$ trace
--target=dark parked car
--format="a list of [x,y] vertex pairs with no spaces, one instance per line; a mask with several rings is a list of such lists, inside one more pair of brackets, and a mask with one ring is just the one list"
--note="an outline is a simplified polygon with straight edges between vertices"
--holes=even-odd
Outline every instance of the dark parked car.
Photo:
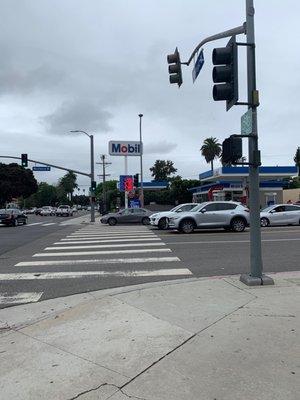
[[150,222],[150,218],[149,218],[152,213],[152,212],[142,208],[127,208],[115,213],[110,213],[105,215],[100,219],[101,223],[107,223],[112,226],[117,224],[118,223],[141,223],[147,226]]
[[0,209],[0,223],[4,224],[8,226],[16,226],[20,224],[26,225],[27,221],[27,216],[21,211],[17,209]]

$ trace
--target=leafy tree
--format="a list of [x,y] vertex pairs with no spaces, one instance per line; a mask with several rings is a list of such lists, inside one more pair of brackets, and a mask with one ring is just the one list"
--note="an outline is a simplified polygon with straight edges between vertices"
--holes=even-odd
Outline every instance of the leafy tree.
[[[106,211],[108,211],[116,208],[118,202],[118,198],[122,198],[125,196],[121,196],[121,193],[117,187],[117,181],[115,180],[109,180],[111,181],[106,181],[104,185],[105,191],[106,207]],[[103,190],[103,183],[99,183],[101,184],[98,184],[95,193],[97,198],[100,204],[101,209],[104,203]]]
[[217,138],[210,137],[205,139],[202,146],[200,150],[202,155],[205,159],[207,163],[211,163],[211,170],[213,170],[213,162],[216,158],[220,157],[222,149],[222,145],[218,142]]
[[5,205],[5,203],[12,200],[12,198],[16,198],[20,197],[27,198],[32,194],[36,192],[38,188],[37,182],[31,170],[29,169],[25,169],[19,165],[15,163],[7,164],[0,163],[0,204]]
[[295,154],[294,159],[294,161],[296,165],[298,168],[298,176],[300,176],[300,147],[298,147]]
[[86,206],[88,206],[90,204],[90,200],[88,196],[82,195],[77,195],[73,196],[73,203],[77,205]]
[[45,182],[41,182],[39,185],[37,193],[35,195],[36,202],[36,206],[39,207],[45,206],[47,205],[54,206],[57,204],[58,200],[58,196],[57,189],[56,187]]
[[[78,187],[78,186],[77,182],[76,184],[77,178],[76,174],[72,172],[67,172],[59,181],[58,188],[65,192],[65,194],[70,194],[72,199],[72,196],[74,189]],[[62,196],[59,197],[67,197],[62,195]]]
[[192,200],[192,192],[187,189],[189,189],[195,187],[200,186],[200,180],[183,179],[179,176],[178,176],[174,178],[171,178],[170,183],[170,188],[174,202],[179,204],[184,203],[191,202]]
[[150,168],[151,173],[155,180],[160,181],[168,180],[172,174],[176,173],[177,169],[174,167],[174,163],[172,161],[168,160],[156,160],[154,166]]

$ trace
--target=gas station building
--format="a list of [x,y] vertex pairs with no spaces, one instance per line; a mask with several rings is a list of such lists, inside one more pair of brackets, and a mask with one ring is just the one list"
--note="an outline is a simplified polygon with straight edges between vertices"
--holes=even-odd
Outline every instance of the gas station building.
[[[244,204],[248,204],[249,191],[248,187],[249,183],[249,167],[243,166],[235,166],[231,167],[221,167],[217,169],[207,171],[198,175],[201,182],[201,186],[190,189],[193,194],[193,201],[197,202],[225,200],[229,200],[241,202]],[[277,204],[283,202],[283,194],[284,178],[290,178],[298,174],[297,166],[259,166],[260,190],[260,206],[263,207],[267,205]]]

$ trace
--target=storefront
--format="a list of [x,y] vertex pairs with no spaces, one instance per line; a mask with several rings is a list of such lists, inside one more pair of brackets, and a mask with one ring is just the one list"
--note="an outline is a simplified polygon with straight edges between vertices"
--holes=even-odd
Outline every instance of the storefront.
[[[199,175],[199,179],[203,185],[190,189],[193,193],[193,201],[196,202],[226,200],[238,201],[244,204],[248,204],[249,192],[249,183],[248,179],[249,167],[222,167],[212,171],[207,171]],[[297,167],[280,166],[272,167],[262,167],[259,168],[260,186],[260,203],[261,207],[277,203],[283,202],[283,179],[292,177],[297,174]]]

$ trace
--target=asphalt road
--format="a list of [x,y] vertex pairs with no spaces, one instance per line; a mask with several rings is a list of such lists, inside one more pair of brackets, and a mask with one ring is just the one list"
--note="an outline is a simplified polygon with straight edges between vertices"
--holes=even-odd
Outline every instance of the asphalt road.
[[[108,227],[98,223],[94,225],[82,224],[82,219],[47,217],[32,217],[28,225],[14,228],[0,227],[0,308],[22,303],[31,302],[83,292],[150,282],[175,279],[244,273],[249,271],[249,230],[242,233],[225,232],[224,230],[199,231],[189,235],[185,235],[170,231],[159,231],[139,225]],[[292,271],[300,269],[300,226],[263,228],[262,238],[264,265],[264,272]]]
[[[32,242],[51,233],[64,228],[64,223],[70,221],[70,217],[43,216],[39,216],[28,214],[27,226],[10,227],[0,224],[0,256],[5,253],[11,250],[17,249],[19,247]],[[78,212],[74,217],[78,217],[82,215],[89,215],[85,212]]]

